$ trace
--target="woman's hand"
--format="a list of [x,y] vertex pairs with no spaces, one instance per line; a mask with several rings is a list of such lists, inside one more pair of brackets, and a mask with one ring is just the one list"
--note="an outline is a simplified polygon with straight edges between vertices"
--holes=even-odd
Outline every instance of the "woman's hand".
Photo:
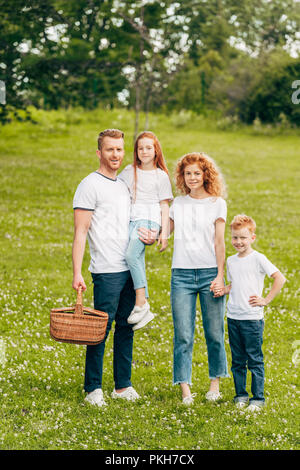
[[214,297],[219,297],[224,295],[224,281],[223,277],[219,277],[217,276],[211,283],[210,288],[210,292],[211,290],[214,294]]
[[168,246],[168,239],[162,238],[162,234],[160,234],[158,239],[157,246],[161,245],[160,253],[161,252],[163,252]]

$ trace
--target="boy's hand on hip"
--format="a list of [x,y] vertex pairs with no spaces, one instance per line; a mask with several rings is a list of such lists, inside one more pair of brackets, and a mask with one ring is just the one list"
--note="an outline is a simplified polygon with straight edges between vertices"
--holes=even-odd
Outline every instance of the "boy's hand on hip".
[[267,304],[266,300],[262,297],[255,295],[249,297],[249,304],[253,307],[262,307],[267,305]]

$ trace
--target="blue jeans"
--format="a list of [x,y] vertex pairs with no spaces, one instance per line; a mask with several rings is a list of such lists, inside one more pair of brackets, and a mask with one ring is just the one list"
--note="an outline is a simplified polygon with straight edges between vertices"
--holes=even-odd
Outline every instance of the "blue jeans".
[[236,392],[235,401],[248,401],[248,394],[246,390],[247,367],[251,373],[252,378],[251,387],[251,391],[253,396],[250,400],[251,403],[257,402],[258,405],[263,405],[265,400],[264,397],[264,364],[262,348],[263,338],[264,320],[237,320],[228,318],[228,332],[232,358],[232,370]]
[[224,329],[225,297],[214,298],[212,292],[210,292],[210,282],[215,279],[217,272],[217,268],[209,268],[205,269],[172,269],[171,290],[171,300],[174,329],[174,351],[173,384],[184,383],[191,384],[192,366],[192,359],[196,313],[196,300],[199,293],[204,332],[207,346],[209,374],[210,379],[214,379],[218,377],[228,377],[226,353],[224,343]]
[[131,221],[129,231],[129,243],[126,254],[125,258],[131,273],[132,278],[135,290],[141,288],[145,288],[145,293],[146,297],[149,297],[148,290],[146,275],[145,264],[145,245],[139,238],[138,229],[142,227],[149,229],[157,230],[159,234],[160,225],[153,221],[147,220],[139,220],[137,221]]
[[87,346],[86,353],[85,381],[84,388],[87,393],[91,392],[97,388],[102,388],[103,361],[105,346],[105,342],[111,329],[112,323],[115,319],[115,326],[113,348],[113,358],[114,380],[116,389],[125,388],[131,385],[131,367],[132,361],[133,339],[134,332],[131,325],[127,323],[127,319],[133,309],[135,302],[135,294],[131,277],[129,271],[114,273],[92,274],[94,286],[94,308],[108,313],[109,317],[106,334],[104,341],[97,345]]

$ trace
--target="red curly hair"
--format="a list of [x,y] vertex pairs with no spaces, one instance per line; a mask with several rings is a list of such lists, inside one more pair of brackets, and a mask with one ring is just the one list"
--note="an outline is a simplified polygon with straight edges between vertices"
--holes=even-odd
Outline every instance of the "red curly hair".
[[205,190],[212,196],[221,197],[226,197],[226,188],[224,180],[222,175],[220,171],[214,161],[209,157],[203,153],[194,152],[184,155],[178,162],[176,168],[176,186],[178,190],[182,193],[186,195],[190,193],[190,190],[185,183],[184,172],[187,165],[197,164],[203,172],[203,177],[204,181],[203,185]]

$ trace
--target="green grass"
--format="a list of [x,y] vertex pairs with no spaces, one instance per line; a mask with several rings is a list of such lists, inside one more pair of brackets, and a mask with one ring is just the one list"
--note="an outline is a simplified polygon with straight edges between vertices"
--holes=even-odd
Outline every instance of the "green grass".
[[[126,133],[126,154],[124,165],[132,162],[133,114],[124,110],[83,112],[79,110],[50,112],[33,111],[40,124],[16,123],[1,128],[0,151],[1,158],[0,265],[0,420],[1,424],[0,449],[186,449],[297,449],[299,420],[297,393],[297,341],[299,293],[298,279],[300,230],[297,217],[299,200],[299,139],[295,133],[255,133],[250,127],[224,132],[200,118],[190,119],[184,124],[174,116],[150,116],[150,125],[161,141],[171,176],[178,158],[189,151],[203,150],[214,158],[224,173],[228,189],[228,223],[236,213],[246,212],[255,219],[258,227],[255,248],[263,253],[284,273],[288,280],[279,296],[265,310],[264,350],[266,369],[266,406],[259,416],[250,416],[243,410],[236,410],[232,402],[234,389],[232,377],[221,382],[222,402],[215,404],[206,402],[204,397],[209,384],[206,349],[199,305],[194,351],[192,391],[198,393],[192,408],[182,408],[179,388],[172,385],[172,322],[169,294],[172,239],[166,252],[160,254],[155,246],[147,248],[147,264],[152,310],[158,314],[148,327],[137,332],[135,336],[132,378],[134,386],[143,398],[136,404],[112,400],[109,395],[113,388],[112,361],[112,333],[107,342],[104,368],[103,389],[109,406],[102,410],[83,403],[85,347],[54,342],[49,336],[49,313],[51,308],[73,304],[71,251],[73,234],[72,198],[78,183],[90,172],[97,169],[96,140],[99,131],[108,127],[121,127]],[[87,269],[89,256],[87,248],[83,271],[88,287],[83,304],[92,306],[92,283]],[[233,254],[227,223],[226,238],[227,255]],[[230,367],[230,353],[226,328],[226,350]]]

